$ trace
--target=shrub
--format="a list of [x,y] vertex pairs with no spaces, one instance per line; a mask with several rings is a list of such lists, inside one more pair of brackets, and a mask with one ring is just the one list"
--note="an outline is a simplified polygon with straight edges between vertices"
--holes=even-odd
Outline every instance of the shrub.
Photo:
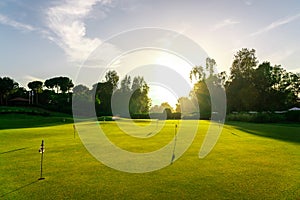
[[98,121],[113,121],[112,116],[100,116],[102,117],[98,117]]
[[148,113],[134,113],[136,114],[131,114],[131,118],[134,119],[150,119],[150,117]]
[[226,120],[231,121],[240,121],[247,122],[264,123],[273,123],[286,121],[286,118],[284,114],[279,114],[268,112],[264,112],[260,113],[234,113],[227,115]]
[[286,118],[288,121],[295,122],[300,122],[300,111],[288,111],[286,114]]

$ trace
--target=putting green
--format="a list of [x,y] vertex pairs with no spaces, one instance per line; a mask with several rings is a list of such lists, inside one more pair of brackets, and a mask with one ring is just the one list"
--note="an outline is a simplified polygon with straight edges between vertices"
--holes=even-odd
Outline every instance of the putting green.
[[[49,125],[45,123],[40,126],[20,128],[14,129],[14,122],[10,123],[12,128],[0,130],[0,199],[296,199],[300,197],[300,128],[299,124],[266,124],[232,123],[225,125],[217,144],[209,155],[203,159],[199,159],[198,154],[209,124],[209,121],[200,121],[198,132],[194,141],[188,150],[175,162],[171,165],[158,171],[138,174],[126,173],[109,168],[97,160],[86,150],[77,134],[74,139],[73,124],[55,120],[58,123]],[[178,121],[167,121],[162,131],[148,138],[134,138],[125,134],[117,127],[116,122],[106,122],[101,125],[110,140],[121,148],[134,152],[150,152],[160,148],[170,141],[174,135],[174,125]],[[45,140],[44,173],[45,180],[38,181],[40,174],[40,157],[39,150],[42,139]],[[148,122],[135,122],[145,128]],[[46,120],[42,116],[40,121]],[[40,122],[35,118],[36,123]],[[20,124],[15,127],[22,127]]]

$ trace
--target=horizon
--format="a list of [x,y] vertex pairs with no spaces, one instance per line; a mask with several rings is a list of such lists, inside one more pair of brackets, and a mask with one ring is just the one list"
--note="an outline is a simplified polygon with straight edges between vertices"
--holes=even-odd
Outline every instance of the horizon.
[[96,47],[115,35],[127,30],[145,27],[158,27],[175,31],[185,35],[194,41],[204,49],[210,57],[216,60],[219,71],[229,71],[233,58],[234,53],[241,48],[255,48],[259,62],[270,61],[273,65],[277,64],[294,73],[300,72],[299,60],[297,56],[300,52],[298,33],[300,29],[300,2],[281,2],[248,0],[220,2],[214,1],[207,2],[203,1],[194,1],[187,3],[180,1],[175,1],[171,4],[163,1],[150,2],[146,1],[115,1],[111,0],[103,1],[91,0],[83,2],[58,1],[52,2],[43,2],[31,0],[20,2],[2,1],[0,5],[0,25],[2,41],[0,58],[1,76],[13,77],[20,85],[27,87],[26,83],[35,80],[42,80],[59,75],[67,76],[74,80],[81,64]]

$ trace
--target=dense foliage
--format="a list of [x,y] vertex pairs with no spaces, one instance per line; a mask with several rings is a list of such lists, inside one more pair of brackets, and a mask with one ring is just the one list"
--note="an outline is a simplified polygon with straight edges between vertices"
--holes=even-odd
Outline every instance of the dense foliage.
[[[259,121],[259,119],[264,118],[262,121],[279,121],[283,118],[289,120],[297,121],[299,115],[294,113],[289,113],[283,117],[275,114],[269,114],[278,111],[286,110],[292,107],[300,107],[300,74],[289,72],[279,65],[273,65],[269,62],[265,62],[259,63],[256,57],[254,49],[243,48],[236,53],[228,77],[225,72],[215,73],[216,61],[211,58],[207,58],[205,67],[201,66],[195,66],[190,73],[190,80],[195,84],[188,97],[179,97],[176,108],[172,108],[167,102],[151,107],[151,100],[148,96],[149,91],[149,87],[143,77],[139,76],[135,77],[131,77],[127,75],[119,82],[120,78],[116,71],[108,71],[105,76],[105,81],[99,82],[94,84],[91,89],[84,85],[74,85],[71,79],[67,77],[54,77],[43,81],[33,81],[26,84],[31,91],[28,91],[12,79],[8,77],[0,77],[0,105],[32,105],[62,112],[68,113],[72,114],[72,98],[76,97],[75,106],[78,105],[83,113],[89,105],[94,103],[96,112],[98,116],[105,116],[118,115],[123,117],[142,118],[147,118],[155,113],[159,116],[167,111],[170,118],[177,118],[180,116],[183,118],[196,118],[209,119],[216,108],[212,108],[211,101],[211,93],[213,91],[206,86],[209,85],[216,91],[225,89],[227,98],[227,110],[229,119],[246,119],[243,121]],[[255,111],[263,114],[251,115],[248,111]],[[241,113],[238,116],[230,113]],[[171,113],[178,113],[175,117]]]

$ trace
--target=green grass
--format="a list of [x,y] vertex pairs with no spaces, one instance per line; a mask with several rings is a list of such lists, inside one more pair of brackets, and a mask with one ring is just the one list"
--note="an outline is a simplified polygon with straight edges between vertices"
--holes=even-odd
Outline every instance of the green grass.
[[[139,174],[132,174],[118,171],[105,166],[90,155],[81,142],[77,134],[74,139],[73,124],[59,121],[54,118],[50,126],[43,122],[52,120],[47,117],[29,116],[24,121],[24,117],[7,115],[0,120],[2,128],[2,120],[6,117],[6,126],[11,128],[0,130],[0,199],[300,199],[300,143],[299,139],[300,131],[300,124],[271,124],[231,123],[226,125],[217,144],[211,153],[203,159],[198,159],[198,154],[209,123],[208,121],[200,121],[200,127],[193,143],[183,156],[170,166],[157,171]],[[116,122],[105,122],[104,129],[111,141],[124,149],[135,152],[142,152],[155,150],[166,144],[173,136],[174,125],[175,121],[167,121],[167,124],[160,133],[148,139],[134,139],[122,133],[116,125]],[[45,180],[39,181],[40,157],[38,151],[42,139],[44,139],[46,148],[44,160],[44,174]],[[143,126],[149,122],[135,122]],[[26,124],[26,120],[30,121],[31,129]],[[25,128],[12,128],[16,126]]]

